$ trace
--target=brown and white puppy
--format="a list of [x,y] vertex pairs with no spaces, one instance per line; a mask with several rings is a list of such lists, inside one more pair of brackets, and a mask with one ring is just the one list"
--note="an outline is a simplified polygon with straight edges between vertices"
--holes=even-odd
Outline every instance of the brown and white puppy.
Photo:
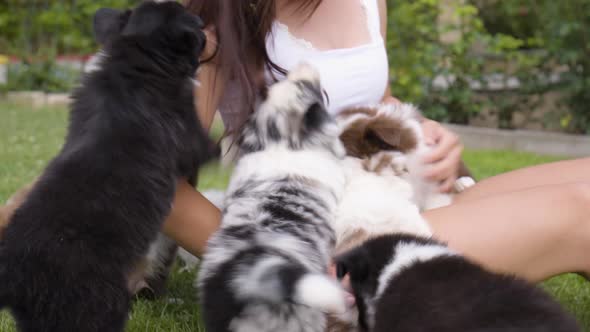
[[[433,147],[426,144],[421,125],[422,116],[417,108],[410,104],[402,103],[400,104],[385,104],[373,107],[351,109],[341,113],[338,119],[342,129],[341,139],[349,156],[355,158],[365,170],[379,174],[393,173],[405,180],[411,185],[413,193],[413,200],[422,211],[451,204],[452,195],[439,193],[436,183],[430,182],[423,178],[422,174],[427,166],[423,164],[422,159]],[[455,193],[463,190],[473,184],[473,178],[466,166],[462,162],[459,173],[459,179],[455,186]]]

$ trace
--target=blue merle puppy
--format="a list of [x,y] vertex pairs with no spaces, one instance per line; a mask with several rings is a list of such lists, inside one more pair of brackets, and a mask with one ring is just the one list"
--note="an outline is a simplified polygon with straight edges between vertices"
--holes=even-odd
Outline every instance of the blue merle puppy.
[[568,314],[548,295],[538,288],[516,277],[490,272],[452,251],[444,245],[433,240],[411,235],[396,234],[377,237],[365,242],[360,246],[336,258],[338,277],[349,275],[359,312],[359,326],[361,331],[376,332],[493,332],[498,331],[521,332],[580,332],[579,328],[574,318]]
[[211,237],[200,271],[199,284],[205,325],[208,332],[234,331],[253,332],[325,331],[324,312],[343,312],[345,308],[344,295],[339,285],[328,277],[326,273],[335,238],[330,222],[345,184],[345,177],[341,164],[345,152],[339,140],[339,128],[326,111],[317,72],[312,67],[302,64],[295,68],[285,80],[271,86],[265,99],[246,125],[238,141],[240,153],[226,194],[221,229]]
[[0,308],[9,307],[21,332],[75,331],[94,332],[120,332],[124,330],[131,302],[128,280],[147,254],[171,208],[179,178],[195,179],[199,165],[212,156],[211,143],[198,121],[194,109],[193,78],[199,64],[198,59],[205,43],[201,20],[187,12],[183,6],[173,1],[160,3],[146,2],[131,10],[100,9],[95,15],[94,31],[105,52],[98,69],[84,76],[79,87],[73,94],[68,133],[61,151],[48,165],[22,204],[14,213],[0,240]]

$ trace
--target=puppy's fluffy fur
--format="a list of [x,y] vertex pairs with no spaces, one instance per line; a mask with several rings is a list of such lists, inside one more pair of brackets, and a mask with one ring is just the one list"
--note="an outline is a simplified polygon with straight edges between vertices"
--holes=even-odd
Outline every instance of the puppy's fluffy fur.
[[568,314],[549,296],[540,289],[514,277],[489,272],[448,249],[442,244],[435,241],[414,236],[397,234],[378,237],[369,241],[336,259],[338,276],[348,273],[360,313],[359,322],[362,331],[379,332],[406,332],[419,331],[454,332],[458,331],[565,332],[579,331],[576,320]]
[[[129,275],[128,283],[130,292],[146,298],[153,298],[162,296],[165,292],[167,279],[175,259],[178,247],[174,241],[161,233],[151,245],[146,256]],[[7,200],[6,204],[0,207],[0,240],[4,229],[8,224],[15,210],[23,204],[34,186],[34,182],[22,188]]]
[[[337,117],[341,132],[340,138],[346,151],[345,167],[348,181],[333,224],[337,237],[336,251],[340,252],[360,243],[370,236],[403,232],[425,236],[432,234],[429,226],[420,213],[420,207],[434,200],[443,200],[446,205],[446,195],[439,199],[433,185],[428,184],[409,170],[419,166],[410,164],[428,149],[423,138],[417,110],[410,105],[405,104],[400,106],[385,105],[378,107],[349,110],[342,113]],[[428,194],[422,193],[428,188]]]
[[199,273],[199,282],[203,313],[207,331],[251,331],[255,332],[276,331],[323,331],[325,327],[323,311],[344,311],[344,299],[340,287],[325,275],[334,241],[330,220],[338,203],[338,198],[344,187],[345,177],[340,162],[345,153],[338,138],[338,128],[325,110],[318,75],[310,66],[300,65],[291,72],[285,80],[270,87],[266,98],[246,125],[238,141],[240,152],[225,198],[221,228],[211,238]]
[[[171,239],[162,233],[160,233],[155,241],[151,245],[146,256],[130,274],[128,285],[132,294],[136,294],[142,298],[153,299],[158,298],[164,295],[166,291],[166,283],[179,249],[178,245]],[[101,63],[107,54],[102,50],[100,50],[91,57],[84,67],[84,73],[90,73],[101,69]],[[187,253],[184,249],[180,252]],[[193,180],[190,184],[195,185]]]
[[15,212],[0,244],[0,307],[10,307],[20,331],[123,331],[131,299],[127,282],[132,271],[147,253],[171,207],[178,177],[195,179],[198,165],[210,157],[210,142],[198,122],[194,109],[192,78],[198,66],[198,58],[205,42],[199,18],[187,13],[180,4],[173,2],[153,3],[148,1],[132,11],[99,10],[95,16],[95,31],[97,39],[104,45],[105,56],[100,60],[100,68],[84,77],[78,90],[74,92],[68,134],[62,150],[49,164],[20,208]]
[[[422,210],[426,210],[451,204],[452,196],[438,192],[437,184],[425,180],[422,174],[425,169],[422,159],[432,148],[426,144],[420,123],[422,117],[419,111],[412,104],[405,104],[389,104],[349,110],[341,113],[338,118],[343,131],[341,137],[348,155],[354,158],[364,170],[378,174],[389,175],[396,175],[408,182],[411,186],[413,202]],[[460,179],[456,185],[462,190],[471,185],[473,181],[469,172],[462,162],[460,173]]]
[[348,181],[333,223],[337,238],[337,246],[339,247],[347,241],[356,231],[361,230],[374,235],[399,232],[405,232],[427,236],[431,235],[430,227],[422,217],[418,206],[413,200],[413,189],[409,182],[403,179],[392,172],[384,172],[380,174],[365,170],[357,158],[346,158],[345,163]]

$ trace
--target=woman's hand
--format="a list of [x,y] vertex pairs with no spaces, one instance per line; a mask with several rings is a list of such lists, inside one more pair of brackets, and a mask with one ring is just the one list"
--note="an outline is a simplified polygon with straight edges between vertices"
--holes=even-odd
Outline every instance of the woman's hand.
[[[424,175],[427,179],[439,183],[439,190],[442,192],[449,192],[453,187],[458,174],[463,147],[457,135],[444,127],[440,123],[425,118],[422,123],[422,127],[427,144],[434,147],[432,151],[425,157],[424,162],[430,164],[428,169]],[[398,99],[386,93],[386,95],[381,101],[386,104],[396,104],[401,103]]]
[[458,136],[444,127],[439,123],[433,120],[425,119],[422,123],[422,127],[427,144],[434,147],[432,151],[424,158],[424,162],[430,166],[424,175],[428,180],[434,181],[439,183],[439,190],[442,192],[448,192],[452,189],[458,174],[463,148]]

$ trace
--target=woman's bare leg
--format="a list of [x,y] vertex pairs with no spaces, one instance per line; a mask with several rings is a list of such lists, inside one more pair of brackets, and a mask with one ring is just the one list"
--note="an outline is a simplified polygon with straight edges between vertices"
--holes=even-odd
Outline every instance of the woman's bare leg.
[[469,200],[478,199],[492,195],[526,189],[540,186],[579,182],[590,182],[590,158],[577,159],[550,163],[520,169],[488,178],[477,183],[476,185],[457,195],[455,201],[460,202]]
[[590,273],[590,203],[590,182],[544,186],[455,203],[448,207],[427,211],[423,214],[433,228],[435,237],[447,242],[449,246],[493,270],[512,273],[532,281],[540,281],[560,273],[581,271]]

